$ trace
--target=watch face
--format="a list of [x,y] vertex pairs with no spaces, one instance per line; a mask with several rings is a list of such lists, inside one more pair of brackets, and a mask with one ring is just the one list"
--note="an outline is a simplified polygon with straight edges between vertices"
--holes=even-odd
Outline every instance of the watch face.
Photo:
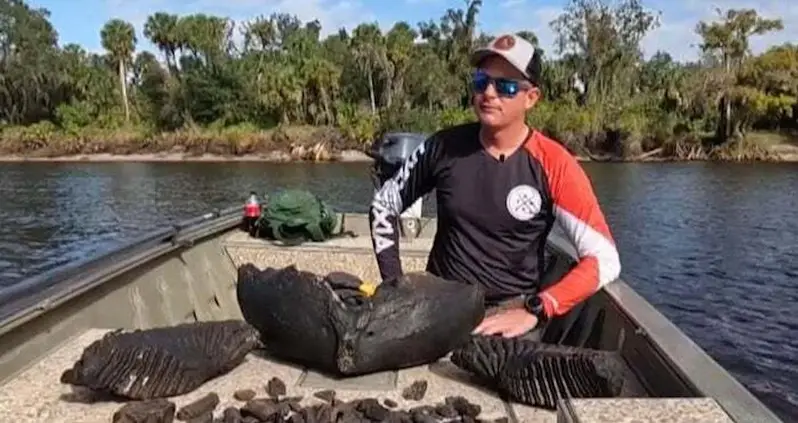
[[537,295],[533,295],[526,298],[525,303],[527,309],[532,313],[537,315],[541,313],[542,309],[542,303],[540,299]]

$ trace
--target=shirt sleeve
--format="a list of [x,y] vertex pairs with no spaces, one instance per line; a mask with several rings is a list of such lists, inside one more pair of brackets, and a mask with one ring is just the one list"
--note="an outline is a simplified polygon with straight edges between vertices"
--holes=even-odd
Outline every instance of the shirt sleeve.
[[547,316],[563,315],[620,275],[621,266],[618,251],[589,179],[577,160],[561,147],[552,145],[556,141],[544,140],[542,149],[546,151],[542,154],[543,164],[548,178],[555,219],[576,249],[579,259],[578,263],[559,281],[548,287],[540,293]]
[[441,143],[434,134],[418,146],[416,150],[406,159],[394,176],[385,182],[375,194],[369,210],[369,219],[372,242],[381,277],[384,280],[402,275],[402,270],[399,249],[399,234],[398,217],[419,198],[430,192],[435,185],[435,179],[442,151]]

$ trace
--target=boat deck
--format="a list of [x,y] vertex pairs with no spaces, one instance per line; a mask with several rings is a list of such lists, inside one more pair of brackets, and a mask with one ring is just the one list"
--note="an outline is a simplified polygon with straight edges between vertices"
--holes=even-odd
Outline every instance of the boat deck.
[[[215,412],[219,416],[224,408],[230,406],[242,407],[244,403],[233,399],[233,393],[240,389],[254,389],[260,397],[266,397],[265,386],[270,377],[278,377],[286,383],[288,396],[303,396],[302,406],[321,401],[312,396],[314,392],[327,389],[336,389],[337,398],[344,400],[362,398],[393,399],[403,408],[411,408],[419,405],[442,403],[447,395],[461,395],[482,407],[481,417],[491,419],[507,417],[509,422],[557,422],[555,413],[524,406],[507,404],[491,393],[461,381],[466,375],[445,359],[431,365],[394,372],[388,372],[340,380],[330,379],[317,373],[269,359],[256,352],[249,355],[246,361],[229,373],[209,381],[193,392],[173,399],[178,409],[210,392],[217,392],[221,401]],[[46,358],[8,382],[0,393],[0,420],[20,423],[43,422],[61,422],[82,423],[110,421],[113,414],[124,403],[106,400],[94,402],[87,392],[58,382],[60,375],[78,359],[83,349],[95,340],[100,338],[109,330],[93,329],[73,339]],[[402,398],[402,390],[417,380],[427,380],[428,387],[425,397],[420,401],[409,401]]]
[[[445,397],[459,395],[481,406],[482,412],[479,417],[488,421],[505,418],[507,422],[541,423],[558,422],[557,413],[519,404],[503,402],[497,395],[473,384],[468,375],[444,359],[431,364],[404,370],[343,379],[331,379],[317,373],[295,366],[275,361],[256,352],[250,354],[242,364],[228,373],[211,380],[189,394],[171,398],[178,409],[211,392],[218,393],[220,400],[214,415],[220,416],[224,408],[231,406],[240,407],[245,404],[232,396],[237,389],[253,389],[259,397],[266,397],[265,384],[273,377],[277,377],[286,383],[288,396],[303,396],[302,405],[309,405],[321,401],[312,395],[320,390],[335,389],[337,398],[345,401],[362,398],[392,399],[405,409],[444,402]],[[79,358],[84,348],[107,333],[108,329],[91,329],[66,344],[5,384],[0,391],[0,421],[21,423],[48,422],[90,423],[111,421],[113,415],[124,403],[96,397],[87,391],[59,383],[60,375]],[[571,401],[580,422],[659,422],[732,423],[713,400],[705,398],[656,399],[646,398],[620,398]],[[401,395],[403,390],[417,380],[427,380],[428,387],[424,398],[419,401],[406,400]]]
[[[336,380],[303,368],[273,360],[254,351],[246,361],[230,372],[207,382],[191,393],[171,399],[178,409],[211,392],[217,392],[221,401],[214,412],[217,417],[227,407],[245,405],[232,396],[237,389],[254,389],[260,398],[266,395],[265,386],[270,378],[277,377],[286,383],[288,396],[303,396],[303,406],[321,401],[312,396],[317,391],[335,389],[338,399],[347,400],[362,398],[392,399],[402,408],[442,403],[447,396],[462,396],[482,407],[480,418],[488,421],[503,418],[508,422],[538,423],[543,422],[578,421],[553,412],[503,401],[495,394],[475,385],[466,374],[445,359],[426,365],[404,370]],[[0,387],[0,422],[30,423],[35,422],[108,422],[123,403],[90,397],[85,390],[78,390],[59,382],[61,374],[79,358],[84,348],[111,330],[106,327],[83,331],[61,344],[36,363],[15,375]],[[223,244],[227,254],[236,266],[249,261],[259,267],[296,265],[300,268],[320,273],[338,270],[348,271],[367,280],[378,280],[369,237],[339,238],[320,244],[310,243],[294,247],[280,247],[268,241],[253,239],[238,230],[225,236]],[[728,423],[732,422],[711,398],[682,398],[676,399],[646,398],[634,376],[630,372],[622,399],[586,400],[571,400],[571,408],[580,422],[677,422]],[[400,247],[404,269],[408,271],[424,269],[432,238],[402,240]],[[401,392],[416,380],[426,380],[428,385],[425,397],[420,401],[404,400]]]

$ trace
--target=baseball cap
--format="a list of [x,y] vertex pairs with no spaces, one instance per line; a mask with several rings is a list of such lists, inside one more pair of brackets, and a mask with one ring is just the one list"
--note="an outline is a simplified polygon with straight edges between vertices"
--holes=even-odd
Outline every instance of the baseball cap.
[[486,46],[476,49],[471,56],[471,65],[476,66],[485,58],[492,55],[497,55],[502,57],[506,60],[518,70],[531,82],[537,86],[541,72],[541,57],[540,50],[536,49],[532,44],[523,38],[513,34],[504,34],[499,36]]

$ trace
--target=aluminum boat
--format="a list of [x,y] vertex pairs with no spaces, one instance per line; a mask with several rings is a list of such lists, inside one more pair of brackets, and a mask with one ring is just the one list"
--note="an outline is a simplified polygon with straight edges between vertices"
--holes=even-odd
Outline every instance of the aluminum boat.
[[[59,383],[59,375],[79,357],[84,347],[107,332],[119,328],[149,328],[185,322],[242,318],[235,296],[236,266],[249,261],[260,267],[296,265],[299,269],[322,273],[343,269],[371,281],[379,280],[365,214],[338,213],[337,231],[352,233],[320,243],[285,246],[267,240],[253,238],[240,229],[241,206],[218,211],[147,234],[112,252],[42,274],[0,292],[0,422],[107,422],[120,406],[119,401],[87,403],[76,398],[70,386]],[[556,413],[505,401],[492,392],[469,382],[446,358],[426,366],[337,380],[310,370],[251,353],[245,362],[227,374],[211,380],[195,391],[172,399],[179,407],[214,390],[222,398],[216,414],[229,405],[242,406],[233,397],[234,390],[246,388],[261,390],[268,379],[275,375],[287,383],[290,395],[304,395],[305,401],[313,401],[313,391],[334,388],[342,400],[364,397],[391,398],[403,407],[413,407],[398,394],[415,379],[427,379],[429,388],[423,402],[435,403],[454,393],[481,405],[483,418],[505,418],[511,422],[780,422],[776,415],[623,280],[615,280],[592,297],[578,313],[567,317],[569,329],[546,334],[548,342],[618,351],[625,362],[628,382],[620,399],[564,399]],[[405,270],[423,270],[435,231],[436,219],[405,217],[400,247]],[[555,232],[549,238],[546,278],[557,277],[574,265],[574,249]]]

